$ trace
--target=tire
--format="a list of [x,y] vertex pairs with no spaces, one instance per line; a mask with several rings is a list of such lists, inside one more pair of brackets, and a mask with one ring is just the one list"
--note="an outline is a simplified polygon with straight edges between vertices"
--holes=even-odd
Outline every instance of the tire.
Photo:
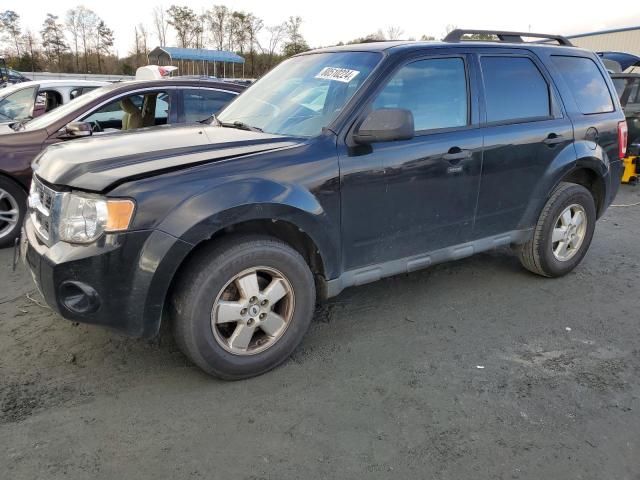
[[0,177],[0,248],[8,247],[14,245],[15,240],[19,237],[24,218],[26,214],[27,194],[17,183],[5,177]]
[[[534,229],[532,238],[518,248],[519,257],[523,266],[531,272],[548,277],[559,277],[565,275],[571,271],[581,262],[589,247],[594,233],[596,218],[595,202],[592,195],[585,187],[576,184],[563,182],[558,185],[545,205]],[[578,218],[579,214],[584,218],[584,228],[582,223],[573,230],[565,228],[564,224],[579,223],[573,219]],[[566,222],[560,215],[568,211],[571,216],[571,222]],[[567,238],[571,239],[564,243],[566,250],[564,256],[561,243]],[[558,242],[554,242],[554,232],[558,232],[556,238],[563,238]],[[573,231],[575,236],[570,237]]]
[[[186,356],[208,374],[227,380],[238,380],[262,374],[274,368],[287,359],[301,341],[311,322],[315,306],[316,295],[313,275],[303,257],[286,243],[270,237],[256,236],[231,237],[195,254],[180,272],[171,300],[172,326],[177,345]],[[254,269],[260,294],[255,295],[252,281]],[[280,300],[275,300],[282,291],[287,292]],[[252,325],[254,334],[246,334]],[[231,316],[240,320],[227,321]],[[251,340],[242,348],[247,337]]]

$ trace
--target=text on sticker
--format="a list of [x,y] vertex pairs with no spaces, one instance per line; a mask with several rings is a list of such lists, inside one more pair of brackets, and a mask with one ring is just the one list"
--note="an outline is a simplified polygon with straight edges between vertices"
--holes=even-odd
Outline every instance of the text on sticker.
[[314,77],[317,79],[322,79],[338,81],[342,82],[347,83],[354,79],[360,72],[359,71],[343,68],[329,67],[325,67]]

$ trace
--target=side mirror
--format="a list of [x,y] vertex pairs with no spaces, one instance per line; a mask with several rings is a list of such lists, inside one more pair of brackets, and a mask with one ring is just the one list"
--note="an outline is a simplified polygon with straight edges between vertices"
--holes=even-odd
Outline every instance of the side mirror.
[[85,122],[72,122],[67,124],[60,138],[65,138],[69,139],[74,138],[78,138],[91,136],[93,133],[93,127],[91,123]]
[[632,143],[634,144],[629,145],[627,151],[627,155],[630,156],[640,156],[640,144],[636,143]]
[[405,109],[379,109],[373,111],[367,116],[354,135],[355,142],[362,144],[369,144],[377,142],[381,142],[401,140],[407,140],[413,138],[415,134],[413,113]]

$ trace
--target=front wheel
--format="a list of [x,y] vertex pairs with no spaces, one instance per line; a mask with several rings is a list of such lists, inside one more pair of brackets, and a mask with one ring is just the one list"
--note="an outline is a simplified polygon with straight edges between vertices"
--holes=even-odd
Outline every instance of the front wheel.
[[532,238],[526,243],[519,247],[519,255],[522,265],[532,272],[546,277],[558,277],[566,274],[573,270],[581,261],[589,248],[593,235],[596,219],[596,212],[594,200],[590,192],[583,186],[566,182],[560,184],[554,191],[545,206],[536,224]]
[[213,248],[199,252],[190,260],[181,273],[172,297],[173,327],[176,342],[185,355],[206,372],[220,378],[234,380],[262,374],[286,360],[300,342],[311,321],[315,304],[315,288],[312,273],[301,255],[285,243],[269,237],[239,237],[219,244]]

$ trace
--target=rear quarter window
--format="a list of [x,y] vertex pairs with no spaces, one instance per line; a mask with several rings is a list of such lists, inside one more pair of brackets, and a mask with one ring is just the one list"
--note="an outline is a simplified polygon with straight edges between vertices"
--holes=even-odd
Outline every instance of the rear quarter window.
[[605,80],[600,70],[596,64],[592,59],[585,57],[563,56],[552,56],[553,63],[558,70],[561,76],[571,91],[576,102],[579,110],[583,114],[593,114],[610,112],[614,111],[614,106],[613,101]]

